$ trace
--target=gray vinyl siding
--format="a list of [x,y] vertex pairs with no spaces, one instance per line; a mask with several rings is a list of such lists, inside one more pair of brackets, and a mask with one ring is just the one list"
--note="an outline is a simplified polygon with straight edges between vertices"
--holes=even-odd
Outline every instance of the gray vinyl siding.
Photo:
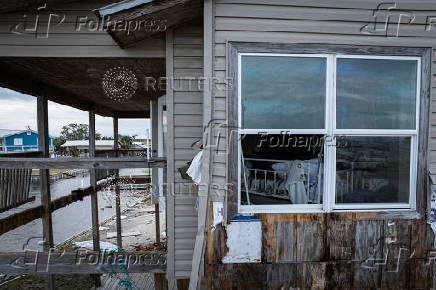
[[[389,37],[382,35],[371,35],[361,33],[361,28],[365,25],[374,22],[374,11],[381,2],[376,0],[334,0],[330,1],[316,0],[298,1],[298,0],[215,0],[214,5],[215,20],[214,51],[214,76],[219,79],[224,79],[228,72],[228,42],[304,43],[363,45],[436,48],[436,25],[432,26],[430,30],[426,30],[427,17],[436,17],[436,0],[400,0],[395,2],[399,10],[412,10],[416,17],[413,24],[401,24],[399,32],[399,37],[395,37],[395,33]],[[431,109],[429,135],[429,168],[436,183],[436,95],[434,89],[436,85],[436,65],[432,60]],[[215,154],[212,171],[214,183],[227,182],[226,170],[227,168],[226,159],[221,157],[226,151],[224,145],[217,150],[221,156]],[[217,91],[214,96],[214,114],[213,119],[217,122],[225,122],[227,114],[227,91]],[[226,133],[221,129],[221,144],[225,144]],[[215,200],[220,200],[224,192],[219,196],[215,196]],[[422,112],[430,108],[420,108]],[[379,22],[385,21],[382,15]],[[436,53],[433,49],[433,61]],[[389,31],[394,29],[392,24]],[[404,22],[409,21],[403,17]]]
[[[107,32],[101,29],[94,31],[81,27],[79,32],[77,28],[78,19],[85,17],[89,19],[97,20],[97,17],[92,10],[107,5],[110,1],[98,0],[100,1],[86,1],[71,3],[57,4],[51,3],[47,4],[47,9],[42,10],[39,20],[38,29],[38,37],[33,33],[17,34],[11,33],[11,28],[17,24],[25,21],[24,14],[27,14],[29,19],[29,27],[34,22],[36,11],[36,6],[25,11],[0,14],[0,57],[156,57],[165,58],[165,43],[164,39],[154,39],[150,41],[143,41],[128,49],[120,49],[119,47]],[[65,15],[65,20],[59,25],[51,25],[48,36],[49,37],[45,37],[48,18],[48,13],[56,14],[61,16]],[[58,18],[54,17],[51,22],[55,24]]]
[[[203,92],[199,90],[193,81],[188,81],[187,78],[201,78],[203,74],[203,41],[201,25],[184,25],[173,30],[173,41],[169,41],[171,46],[173,58],[170,65],[173,80],[171,89],[172,96],[171,100],[167,99],[171,104],[167,104],[168,111],[173,125],[169,128],[169,142],[173,142],[169,154],[169,162],[174,161],[174,165],[167,170],[173,170],[172,179],[167,181],[170,183],[174,182],[174,188],[175,194],[172,201],[174,205],[174,212],[172,217],[174,221],[174,242],[169,244],[174,248],[168,248],[169,259],[174,258],[174,262],[171,266],[176,279],[189,278],[190,274],[197,227],[197,210],[194,208],[198,191],[197,186],[182,178],[178,170],[194,157],[198,150],[193,148],[192,144],[202,139],[203,105]],[[183,78],[180,82],[177,78]]]

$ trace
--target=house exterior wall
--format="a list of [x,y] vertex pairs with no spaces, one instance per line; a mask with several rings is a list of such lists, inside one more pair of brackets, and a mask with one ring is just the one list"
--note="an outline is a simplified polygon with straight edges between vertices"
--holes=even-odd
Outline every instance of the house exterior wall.
[[[400,26],[399,37],[395,37],[396,29],[390,28],[389,37],[385,37],[383,31],[370,35],[362,33],[361,29],[364,25],[373,23],[375,19],[373,14],[377,12],[377,7],[380,3],[374,0],[354,1],[332,1],[326,2],[314,0],[309,2],[277,0],[269,1],[257,0],[253,1],[249,0],[234,1],[230,0],[215,0],[214,71],[214,76],[219,80],[225,80],[227,76],[228,60],[228,42],[302,43],[388,46],[411,47],[423,47],[434,48],[436,44],[436,25],[428,26],[432,16],[436,17],[436,3],[432,1],[416,1],[406,0],[396,1],[398,8],[406,11],[415,9],[416,18],[413,25],[404,24]],[[432,89],[430,133],[429,146],[430,152],[429,167],[432,175],[436,175],[436,100],[436,96]],[[225,128],[221,129],[219,154],[216,154],[213,171],[214,182],[226,182],[226,159],[224,158],[226,150]],[[227,116],[227,90],[218,90],[214,96],[214,121],[218,123],[225,123]],[[432,88],[435,86],[436,81],[434,74],[436,67],[432,65]],[[379,23],[384,21],[383,15],[377,19]]]
[[[400,245],[404,245],[410,251],[425,257],[433,249],[434,233],[426,222],[426,210],[415,216],[405,216],[380,213],[277,214],[257,214],[262,221],[262,264],[220,264],[227,252],[225,228],[219,227],[213,232],[208,232],[206,256],[206,276],[208,288],[221,289],[252,287],[274,289],[283,287],[302,288],[388,288],[392,289],[411,288],[434,288],[434,265],[425,263],[417,259],[404,259],[396,269],[393,255],[384,265],[364,264],[372,259],[383,259],[383,254],[389,253],[398,256]],[[398,38],[394,23],[389,28],[388,33],[381,31],[368,34],[361,31],[363,26],[374,23],[378,14],[377,23],[383,23],[387,16],[376,9],[381,2],[373,0],[352,1],[340,0],[329,1],[315,0],[304,1],[290,0],[214,0],[214,34],[213,65],[214,77],[221,80],[221,85],[226,86],[225,79],[231,76],[229,72],[229,42],[346,45],[420,47],[434,49],[436,45],[436,27],[426,25],[430,19],[436,15],[436,1],[395,0],[396,8],[405,13],[412,13],[416,16],[412,24],[401,24]],[[238,161],[225,158],[229,147],[228,133],[224,126],[213,133],[221,138],[218,147],[212,157],[212,184],[222,184],[230,182],[227,169]],[[421,113],[430,112],[428,147],[428,168],[433,177],[436,173],[436,96],[434,88],[436,68],[433,63],[431,70],[431,81],[430,108],[421,108]],[[213,119],[216,124],[229,124],[229,90],[217,90],[213,96]],[[218,189],[212,192],[213,201],[226,201],[226,191]],[[422,197],[428,211],[428,190]]]
[[167,34],[167,76],[169,80],[166,99],[168,130],[167,156],[168,160],[167,179],[169,185],[167,199],[168,257],[168,266],[167,277],[179,279],[189,278],[190,274],[194,246],[197,229],[197,211],[195,207],[198,189],[190,180],[183,179],[178,169],[184,166],[199,152],[198,147],[191,145],[202,140],[202,100],[203,92],[198,88],[197,81],[203,74],[203,40],[201,24],[188,24],[170,30]]
[[[23,133],[12,135],[4,138],[5,151],[14,151],[33,150],[37,150],[38,148],[38,134],[37,134],[33,132],[29,135],[27,135],[27,132],[23,132]],[[21,146],[17,146],[13,143],[15,138],[19,138],[23,140],[23,145]],[[49,143],[50,149],[52,152],[52,138],[49,138]]]
[[[31,6],[27,11],[15,12],[0,14],[0,57],[7,57],[156,57],[161,58],[165,57],[165,44],[164,39],[155,39],[148,41],[143,41],[130,48],[122,49],[118,46],[108,33],[101,28],[102,24],[92,10],[118,1],[110,1],[99,0],[95,1],[81,1],[73,3],[48,3],[46,8],[37,11],[38,6]],[[29,30],[34,26],[37,20],[37,33]],[[55,15],[51,19],[51,25],[47,25],[50,13]],[[28,31],[24,33],[23,27],[27,27]]]

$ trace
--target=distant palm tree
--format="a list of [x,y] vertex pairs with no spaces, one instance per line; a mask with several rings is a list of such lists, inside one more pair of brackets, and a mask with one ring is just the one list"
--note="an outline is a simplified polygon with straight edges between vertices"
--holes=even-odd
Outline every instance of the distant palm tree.
[[128,149],[132,147],[133,145],[134,138],[132,136],[124,135],[119,135],[119,145],[121,149]]

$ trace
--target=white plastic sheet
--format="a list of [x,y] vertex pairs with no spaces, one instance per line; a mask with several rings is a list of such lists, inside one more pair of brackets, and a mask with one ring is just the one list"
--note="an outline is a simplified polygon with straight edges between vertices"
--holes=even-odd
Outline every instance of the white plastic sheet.
[[203,150],[200,151],[200,152],[196,154],[196,155],[192,161],[190,166],[187,171],[187,173],[197,185],[200,184],[201,180],[202,158],[203,152]]

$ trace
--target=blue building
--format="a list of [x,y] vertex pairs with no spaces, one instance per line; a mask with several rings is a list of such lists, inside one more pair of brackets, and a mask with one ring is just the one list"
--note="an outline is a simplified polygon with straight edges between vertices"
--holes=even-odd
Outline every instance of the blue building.
[[[0,129],[0,151],[3,152],[29,151],[38,151],[38,133],[30,129],[24,130],[16,130]],[[49,146],[51,153],[53,150],[52,137],[49,137]]]

